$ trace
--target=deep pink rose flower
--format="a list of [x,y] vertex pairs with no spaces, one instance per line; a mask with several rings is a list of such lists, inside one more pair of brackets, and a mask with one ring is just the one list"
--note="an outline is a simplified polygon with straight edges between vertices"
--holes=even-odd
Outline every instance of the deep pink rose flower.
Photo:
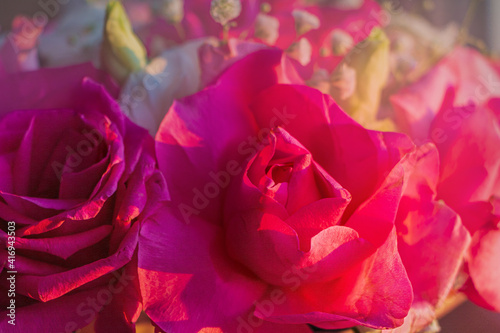
[[426,75],[414,84],[407,87],[391,98],[401,127],[418,140],[434,142],[438,149],[440,157],[440,174],[437,189],[437,198],[442,200],[460,215],[462,221],[472,236],[472,245],[467,255],[465,271],[469,274],[470,278],[463,288],[471,299],[481,306],[500,311],[500,284],[498,280],[499,273],[495,263],[500,261],[498,218],[499,212],[495,204],[500,196],[500,104],[500,76],[492,65],[490,60],[475,51],[463,48],[457,48]]
[[139,244],[139,275],[145,311],[160,328],[168,332],[197,332],[201,330],[217,332],[310,332],[309,324],[324,328],[340,328],[361,325],[377,328],[393,328],[402,324],[412,302],[412,287],[398,253],[394,223],[407,176],[408,156],[415,148],[406,135],[368,131],[348,117],[329,97],[312,88],[289,84],[287,73],[281,64],[283,53],[277,50],[262,50],[249,55],[226,70],[215,84],[196,94],[175,102],[162,124],[156,138],[157,159],[169,185],[172,201],[147,220],[142,229]]
[[[140,220],[150,212],[157,200],[165,197],[164,179],[156,168],[153,140],[147,132],[126,119],[117,104],[102,85],[97,84],[94,80],[103,81],[115,97],[117,92],[110,83],[89,64],[73,67],[45,70],[17,74],[0,81],[0,211],[1,267],[0,332],[72,332],[95,321],[96,332],[133,332],[133,323],[137,318],[141,310],[135,256]],[[10,299],[15,299],[15,326],[8,323]],[[17,271],[14,284],[7,280],[12,270]],[[15,247],[15,261],[9,260],[11,246]],[[15,295],[6,297],[15,284]],[[15,230],[15,240],[7,236]]]

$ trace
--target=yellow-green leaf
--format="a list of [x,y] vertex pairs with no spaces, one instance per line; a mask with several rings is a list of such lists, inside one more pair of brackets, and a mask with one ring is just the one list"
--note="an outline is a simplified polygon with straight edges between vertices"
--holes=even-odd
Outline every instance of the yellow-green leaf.
[[[380,104],[381,93],[387,82],[389,74],[389,57],[390,45],[389,40],[383,31],[379,28],[374,28],[368,37],[353,48],[346,56],[343,63],[356,71],[356,86],[354,92],[348,98],[342,99],[337,96],[333,96],[338,104],[357,121],[369,128],[378,121],[377,116]],[[340,71],[342,66],[338,66]]]

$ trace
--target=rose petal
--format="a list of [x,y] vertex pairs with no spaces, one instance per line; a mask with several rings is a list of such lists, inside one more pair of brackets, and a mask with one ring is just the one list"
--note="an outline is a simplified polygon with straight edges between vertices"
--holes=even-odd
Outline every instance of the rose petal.
[[500,259],[500,230],[496,229],[485,229],[477,232],[474,236],[470,251],[470,256],[468,260],[468,267],[471,279],[479,295],[496,311],[500,311],[500,270],[496,264]]
[[79,287],[104,275],[112,272],[122,267],[131,260],[133,254],[137,244],[139,223],[136,223],[124,239],[119,250],[110,256],[80,267],[60,273],[46,276],[34,276],[26,275],[18,276],[17,281],[17,292],[31,297],[44,302],[55,299]]
[[104,225],[97,228],[82,233],[59,237],[30,239],[24,238],[16,238],[15,249],[24,249],[44,252],[52,254],[60,257],[66,259],[78,251],[97,243],[109,235],[112,229],[111,225]]
[[[257,129],[247,106],[250,100],[255,94],[280,80],[285,80],[281,67],[282,53],[276,50],[266,50],[254,53],[233,65],[220,79],[217,86],[210,87],[196,94],[175,102],[173,106],[165,118],[156,137],[156,148],[160,169],[166,177],[174,202],[192,203],[191,209],[203,215],[213,216],[217,215],[220,196],[204,202],[196,202],[198,190],[201,194],[207,184],[214,183],[213,175],[228,169],[233,160],[238,168],[238,162],[256,152],[248,140],[257,139]],[[203,139],[218,137],[215,141],[207,142]]]
[[[281,304],[276,306],[272,314],[265,316],[270,321],[293,324],[310,323],[321,328],[332,329],[338,329],[361,325],[376,328],[393,328],[401,325],[410,308],[412,301],[412,289],[404,268],[397,252],[396,234],[394,229],[385,242],[373,255],[344,274],[339,279],[321,283],[307,284],[308,275],[291,275],[289,288],[283,289],[285,301]],[[261,317],[263,313],[255,313]]]
[[[259,298],[265,290],[266,286],[254,278],[248,276],[243,268],[230,260],[223,252],[220,228],[197,218],[189,226],[172,213],[172,207],[166,207],[146,221],[141,231],[139,250],[139,276],[145,311],[152,320],[165,331],[178,331],[194,333],[204,328],[214,328],[215,331],[236,332],[238,326],[253,307],[253,302]],[[205,309],[217,309],[209,311]]]
[[[453,100],[453,106],[463,106],[472,103],[478,105],[482,104],[491,97],[500,95],[500,90],[491,82],[498,82],[500,78],[491,65],[489,60],[476,51],[470,48],[458,47],[445,57],[439,63],[417,82],[403,89],[390,98],[397,117],[399,127],[414,138],[424,140],[433,134],[429,130],[432,122],[439,111],[445,99],[447,90],[451,87],[457,92]],[[450,123],[456,123],[456,116],[449,114]]]

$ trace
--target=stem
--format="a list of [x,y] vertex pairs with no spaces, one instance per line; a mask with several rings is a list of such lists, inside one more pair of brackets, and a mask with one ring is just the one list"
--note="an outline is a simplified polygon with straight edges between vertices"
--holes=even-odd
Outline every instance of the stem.
[[230,27],[228,23],[227,22],[224,26],[223,24],[223,38],[222,42],[223,44],[227,44],[229,39],[229,31]]
[[174,27],[180,38],[183,42],[186,38],[186,34],[184,29],[181,23],[179,22],[174,24]]

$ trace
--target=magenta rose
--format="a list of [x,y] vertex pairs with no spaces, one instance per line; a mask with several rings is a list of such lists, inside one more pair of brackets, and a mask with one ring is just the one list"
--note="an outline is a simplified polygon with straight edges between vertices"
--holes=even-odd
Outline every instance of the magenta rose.
[[397,249],[395,220],[404,185],[407,179],[408,154],[412,154],[415,146],[405,135],[368,131],[352,120],[327,95],[308,87],[288,84],[290,75],[281,64],[283,53],[277,50],[263,50],[251,54],[229,68],[215,84],[196,94],[175,102],[163,122],[157,135],[156,150],[160,168],[166,177],[172,200],[148,219],[143,226],[139,242],[139,277],[145,310],[156,325],[166,332],[311,332],[310,324],[323,328],[342,328],[361,325],[377,328],[392,328],[401,325],[410,308],[413,297],[411,285]]
[[[0,288],[2,294],[0,328],[1,332],[72,332],[95,321],[95,332],[134,332],[133,324],[141,310],[136,267],[134,255],[138,239],[140,220],[149,214],[157,201],[165,197],[164,181],[156,166],[153,141],[147,132],[126,119],[105,87],[95,82],[104,82],[114,97],[118,93],[102,74],[89,65],[16,74],[0,81],[0,168],[2,176],[0,180],[0,238],[2,242]],[[15,307],[15,316],[12,316],[12,301]]]

